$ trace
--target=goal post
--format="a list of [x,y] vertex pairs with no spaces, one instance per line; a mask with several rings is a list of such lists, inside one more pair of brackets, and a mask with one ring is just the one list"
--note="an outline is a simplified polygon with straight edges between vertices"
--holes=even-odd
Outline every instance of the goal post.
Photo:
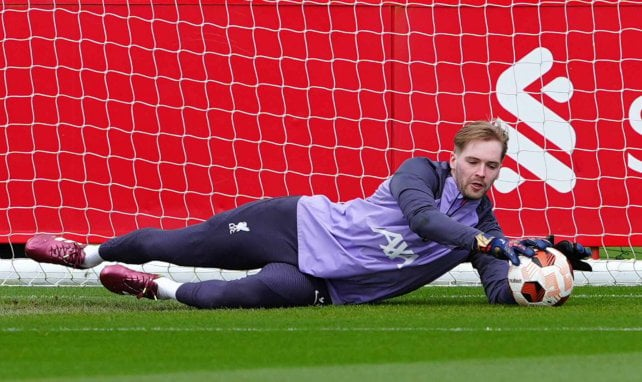
[[[105,263],[90,269],[73,269],[59,265],[38,263],[27,258],[18,258],[11,261],[0,261],[0,286],[95,286],[100,285],[98,276],[103,268],[112,263]],[[574,282],[575,286],[633,286],[641,284],[640,279],[642,272],[642,261],[636,260],[608,260],[589,260],[593,268],[593,272],[575,272]],[[141,265],[128,265],[129,268],[168,277],[178,282],[196,282],[208,280],[234,280],[256,272],[259,270],[235,271],[207,268],[197,268],[183,267],[161,262],[155,261]],[[470,263],[465,263],[456,267],[448,273],[435,280],[431,285],[442,286],[481,286],[479,276]]]
[[[165,0],[92,2],[80,1],[6,1],[0,7],[0,243],[15,249],[36,232],[60,234],[80,242],[98,243],[140,227],[178,228],[204,221],[207,217],[253,200],[283,195],[324,194],[337,202],[367,196],[405,160],[416,155],[444,161],[450,157],[454,133],[466,121],[499,117],[511,136],[509,150],[499,179],[491,192],[497,216],[508,237],[555,235],[597,248],[626,248],[624,252],[603,252],[603,260],[594,261],[595,274],[579,277],[586,284],[641,284],[642,208],[642,128],[642,64],[637,43],[642,39],[642,6],[635,1],[487,0],[449,0],[415,1],[359,0],[332,1],[206,0],[197,3]],[[25,260],[18,251],[0,262],[0,284],[95,284],[95,272],[62,271]],[[463,265],[441,279],[444,284],[476,283],[475,272]],[[183,277],[200,279],[201,270],[191,269]],[[184,274],[169,265],[158,265],[171,275]],[[215,277],[238,277],[215,271]]]

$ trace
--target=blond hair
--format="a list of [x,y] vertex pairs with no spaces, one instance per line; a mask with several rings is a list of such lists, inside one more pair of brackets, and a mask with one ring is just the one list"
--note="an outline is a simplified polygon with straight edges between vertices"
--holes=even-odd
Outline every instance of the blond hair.
[[454,140],[454,146],[457,153],[463,151],[467,144],[472,141],[478,140],[489,141],[494,140],[499,141],[502,145],[501,159],[503,160],[508,149],[508,133],[501,125],[501,121],[498,119],[494,119],[489,121],[475,121],[467,123],[456,133]]

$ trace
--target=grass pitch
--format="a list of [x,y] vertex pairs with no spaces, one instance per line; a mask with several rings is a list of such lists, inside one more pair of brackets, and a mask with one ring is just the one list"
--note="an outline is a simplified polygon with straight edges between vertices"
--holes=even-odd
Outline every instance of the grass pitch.
[[640,381],[642,374],[642,287],[577,287],[567,304],[558,308],[530,308],[488,305],[481,288],[463,287],[426,287],[404,297],[373,305],[261,310],[196,310],[175,302],[142,300],[112,294],[101,288],[62,288],[0,287],[0,381],[7,381],[273,381],[519,381]]

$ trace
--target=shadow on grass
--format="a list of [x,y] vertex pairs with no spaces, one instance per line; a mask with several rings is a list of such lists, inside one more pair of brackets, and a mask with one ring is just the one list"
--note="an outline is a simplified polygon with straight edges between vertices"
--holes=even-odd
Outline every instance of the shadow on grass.
[[[132,296],[122,296],[111,293],[101,288],[64,288],[12,287],[8,288],[0,288],[0,316],[64,313],[90,313],[94,314],[124,312],[177,312],[198,311],[198,309],[190,307],[176,301],[156,301],[145,299],[138,299]],[[434,288],[421,288],[409,294],[380,302],[365,304],[360,307],[354,306],[339,306],[325,307],[326,313],[329,307],[337,312],[353,309],[395,307],[401,308],[424,307],[483,307],[489,305],[483,291],[477,288],[463,289],[458,293],[453,293],[454,289]],[[318,310],[318,307],[301,307],[296,310]],[[281,310],[289,311],[293,310],[285,308]],[[273,311],[279,309],[267,309]]]
[[0,316],[63,313],[105,313],[141,311],[159,312],[170,311],[184,311],[194,309],[175,301],[165,301],[139,300],[130,296],[101,296],[91,295],[87,296],[79,295],[48,294],[44,295],[34,294],[30,295],[0,295]]
[[439,293],[434,291],[428,291],[420,290],[410,294],[379,302],[375,305],[394,306],[472,306],[489,305],[486,297],[483,292],[473,291],[469,294],[449,294],[444,291]]

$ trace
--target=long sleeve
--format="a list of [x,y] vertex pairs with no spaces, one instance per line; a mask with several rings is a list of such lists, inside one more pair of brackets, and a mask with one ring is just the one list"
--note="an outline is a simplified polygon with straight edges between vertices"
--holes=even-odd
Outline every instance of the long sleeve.
[[478,253],[470,255],[470,260],[473,266],[478,271],[483,286],[488,299],[489,303],[494,304],[516,304],[514,297],[508,283],[508,270],[509,266],[508,261],[495,258],[489,255]]
[[442,180],[438,172],[447,173],[447,168],[436,168],[445,164],[438,162],[433,162],[425,158],[417,157],[405,161],[390,180],[390,190],[396,199],[403,214],[409,222],[410,229],[424,239],[456,247],[470,249],[477,234],[482,231],[474,227],[458,222],[440,211],[435,200],[441,197]]

